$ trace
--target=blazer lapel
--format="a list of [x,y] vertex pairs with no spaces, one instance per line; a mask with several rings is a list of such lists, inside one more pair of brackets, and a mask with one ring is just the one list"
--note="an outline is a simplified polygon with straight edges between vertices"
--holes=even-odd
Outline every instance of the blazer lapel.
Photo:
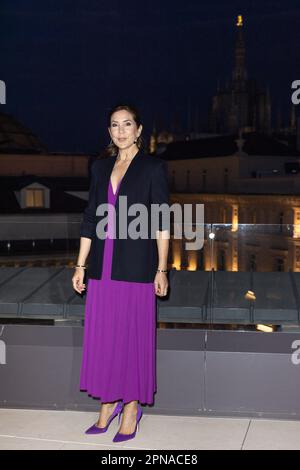
[[121,194],[126,195],[128,191],[129,188],[134,185],[134,183],[138,177],[139,173],[140,165],[141,167],[143,154],[140,149],[131,162],[128,168],[125,173],[119,186],[118,195],[118,196]]
[[109,157],[107,157],[104,161],[103,167],[102,165],[101,168],[101,173],[99,176],[99,186],[98,190],[99,200],[101,202],[107,202],[108,192],[109,182],[110,178],[116,159],[117,155]]

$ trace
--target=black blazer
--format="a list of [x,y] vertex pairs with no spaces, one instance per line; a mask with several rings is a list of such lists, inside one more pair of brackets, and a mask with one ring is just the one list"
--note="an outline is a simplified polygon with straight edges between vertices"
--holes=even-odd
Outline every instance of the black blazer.
[[[148,215],[149,223],[148,238],[132,239],[128,236],[123,239],[118,237],[119,233],[118,226],[119,202],[119,195],[127,196],[127,210],[133,203],[143,203],[147,208],[149,216],[151,212],[151,204],[156,203],[160,204],[165,203],[169,205],[169,192],[167,170],[167,163],[160,158],[146,154],[140,149],[131,162],[119,186],[118,194],[115,205],[116,215],[116,228],[113,253],[111,279],[135,282],[153,282],[158,266],[158,259],[157,240],[150,237],[150,219]],[[80,237],[90,238],[92,242],[88,259],[87,278],[101,279],[104,247],[105,240],[98,237],[96,233],[96,224],[107,216],[107,212],[102,216],[96,215],[97,206],[102,203],[107,203],[108,186],[113,168],[116,160],[116,156],[111,156],[104,159],[96,159],[91,166],[91,177],[88,204],[84,211],[80,227]],[[167,225],[160,216],[157,230],[169,229],[169,220]],[[139,214],[133,216],[127,215],[127,228],[132,219],[136,218]]]

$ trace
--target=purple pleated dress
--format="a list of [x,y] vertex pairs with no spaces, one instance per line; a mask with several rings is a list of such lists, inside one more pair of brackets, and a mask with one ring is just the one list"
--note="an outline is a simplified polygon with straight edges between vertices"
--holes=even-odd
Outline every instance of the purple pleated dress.
[[[122,399],[126,403],[137,399],[140,403],[153,404],[156,387],[156,299],[154,282],[146,283],[111,280],[111,272],[114,238],[109,236],[114,227],[112,213],[108,211],[107,236],[104,247],[102,280],[88,279],[85,314],[83,349],[80,379],[80,390],[86,391],[95,398],[100,398],[102,402],[111,402]],[[109,180],[108,191],[108,202],[114,205],[116,200],[121,180],[114,195],[111,182]]]

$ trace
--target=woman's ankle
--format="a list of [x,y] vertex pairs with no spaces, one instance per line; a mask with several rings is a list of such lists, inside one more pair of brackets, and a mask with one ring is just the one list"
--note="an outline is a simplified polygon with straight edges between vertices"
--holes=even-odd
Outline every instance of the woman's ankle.
[[109,402],[105,402],[107,403],[102,403],[101,407],[102,406],[105,408],[109,408],[107,409],[112,408],[116,405],[116,402],[111,402],[111,403]]

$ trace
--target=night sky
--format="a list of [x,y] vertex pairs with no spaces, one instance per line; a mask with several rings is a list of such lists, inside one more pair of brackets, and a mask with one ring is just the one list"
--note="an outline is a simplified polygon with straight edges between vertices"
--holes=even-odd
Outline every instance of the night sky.
[[199,123],[205,122],[212,95],[216,92],[218,79],[222,85],[231,75],[236,32],[235,21],[238,14],[243,14],[246,46],[246,59],[249,78],[256,78],[261,85],[270,87],[274,119],[280,105],[285,116],[289,112],[292,80],[300,79],[300,0],[275,1],[197,0],[124,1],[114,0],[25,0],[1,0],[1,65],[0,79],[5,81],[7,89],[7,104],[1,106],[1,111],[12,114],[35,133],[50,151],[83,152],[96,152],[108,144],[110,140],[106,126],[106,113],[115,104],[128,101],[139,107],[144,123],[144,137],[148,137],[155,121],[159,129],[189,128],[195,117]]

